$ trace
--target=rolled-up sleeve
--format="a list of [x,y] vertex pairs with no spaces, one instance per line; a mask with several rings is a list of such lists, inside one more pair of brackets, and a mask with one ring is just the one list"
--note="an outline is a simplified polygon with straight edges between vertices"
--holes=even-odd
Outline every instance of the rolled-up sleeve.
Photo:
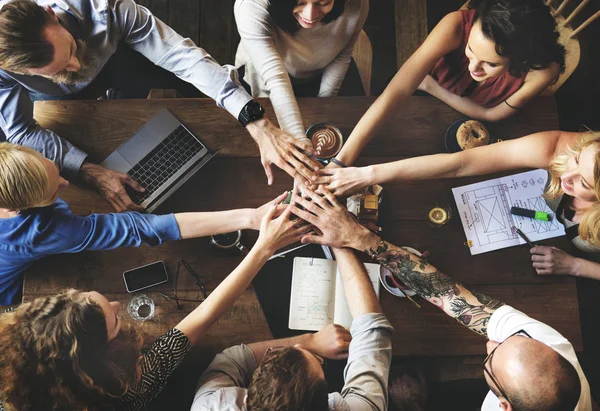
[[227,65],[221,66],[204,50],[198,47],[188,38],[184,38],[167,25],[157,18],[146,8],[137,4],[132,0],[111,0],[112,23],[119,31],[124,41],[134,49],[142,54],[155,64],[167,70],[172,72],[180,78],[192,84],[202,92],[216,101],[217,105],[225,109],[237,119],[241,110],[251,98],[239,82],[237,72],[233,66]]
[[30,98],[29,93],[21,84],[3,76],[0,79],[0,125],[7,141],[32,148],[57,164],[65,177],[71,179],[76,177],[87,154],[82,151],[50,130],[42,128],[33,117],[33,103]]
[[383,313],[373,313],[363,315],[354,319],[350,330],[352,339],[349,349],[348,362],[344,371],[344,385],[341,395],[351,410],[358,411],[387,410],[388,404],[387,396],[389,371],[392,357],[392,337],[393,327]]

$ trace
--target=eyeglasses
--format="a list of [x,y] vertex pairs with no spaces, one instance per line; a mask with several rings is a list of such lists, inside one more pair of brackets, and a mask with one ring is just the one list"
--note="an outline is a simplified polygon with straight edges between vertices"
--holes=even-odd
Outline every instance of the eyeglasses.
[[[524,330],[519,330],[509,336],[503,341],[496,346],[487,356],[482,363],[482,367],[484,372],[490,379],[494,384],[500,393],[508,402],[512,404],[509,398],[504,390],[501,386],[498,381],[494,376],[491,370],[491,364],[492,358],[495,352],[498,348],[501,345],[510,338],[519,335],[529,338],[533,338]],[[489,371],[486,365],[489,362],[490,364]]]
[[[158,293],[162,296],[168,300],[175,300],[177,305],[178,311],[182,309],[179,301],[192,302],[202,302],[206,299],[207,295],[206,291],[198,276],[189,264],[184,260],[180,260],[177,267],[174,286],[174,291],[172,296],[168,295],[164,293]],[[199,288],[202,295],[202,299],[186,299],[177,297],[178,280],[181,266],[183,266],[192,277]]]

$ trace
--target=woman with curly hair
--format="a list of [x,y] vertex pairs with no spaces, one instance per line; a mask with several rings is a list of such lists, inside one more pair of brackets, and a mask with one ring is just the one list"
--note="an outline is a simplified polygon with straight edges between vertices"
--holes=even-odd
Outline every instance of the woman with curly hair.
[[361,119],[336,158],[344,164],[352,164],[365,146],[376,134],[386,119],[400,108],[417,88],[427,92],[469,117],[486,121],[497,121],[513,115],[557,79],[564,68],[564,47],[558,42],[559,36],[549,7],[545,5],[543,0],[471,0],[468,9],[450,13],[441,20],[422,44],[404,64],[381,95]]
[[288,208],[278,218],[274,218],[277,208],[274,203],[262,220],[259,237],[251,251],[235,270],[224,279],[208,298],[171,330],[154,342],[148,351],[141,353],[141,339],[136,329],[119,317],[119,303],[109,301],[99,293],[68,290],[54,296],[42,297],[21,305],[13,311],[0,315],[0,411],[73,410],[94,411],[119,409],[138,410],[146,406],[165,386],[170,375],[181,363],[189,350],[200,341],[207,329],[234,303],[275,250],[297,241],[308,229],[290,218],[290,212]]
[[536,246],[531,249],[533,266],[540,275],[552,274],[581,276],[600,280],[600,132],[577,133],[560,131],[547,131],[507,141],[450,154],[438,154],[411,158],[399,161],[362,167],[328,168],[318,171],[313,182],[325,186],[337,196],[346,196],[360,191],[370,185],[392,182],[473,176],[527,168],[540,168],[549,170],[549,177],[544,196],[549,207],[555,212],[558,219],[565,227],[567,235],[574,247],[574,255],[553,247]]
[[351,64],[351,57],[354,47],[368,15],[369,0],[235,0],[234,14],[241,40],[236,55],[235,64],[253,97],[270,97],[281,129],[299,138],[305,138],[305,128],[295,97],[326,97],[337,96],[344,82],[343,95],[364,95],[356,66]]

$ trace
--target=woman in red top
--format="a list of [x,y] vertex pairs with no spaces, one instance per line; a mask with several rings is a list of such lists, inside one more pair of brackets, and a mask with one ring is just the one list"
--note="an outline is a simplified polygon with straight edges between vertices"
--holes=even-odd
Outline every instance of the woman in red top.
[[564,47],[558,43],[555,21],[543,0],[471,0],[468,9],[447,14],[432,31],[423,43],[403,65],[382,94],[362,118],[352,133],[337,159],[343,163],[352,164],[362,149],[377,132],[384,120],[397,110],[417,88],[426,91],[469,117],[486,121],[496,121],[509,117],[530,100],[555,81],[564,68]]

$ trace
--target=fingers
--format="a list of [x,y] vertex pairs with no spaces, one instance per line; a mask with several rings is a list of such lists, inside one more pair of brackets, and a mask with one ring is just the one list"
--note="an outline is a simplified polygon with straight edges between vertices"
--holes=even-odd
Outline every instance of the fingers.
[[323,195],[329,202],[332,206],[339,206],[339,203],[331,191],[330,191],[325,187],[321,187],[321,190]]
[[545,255],[533,254],[532,253],[531,258],[532,262],[543,262],[547,260],[547,258]]
[[325,169],[321,169],[317,171],[312,175],[311,180],[312,184],[322,185],[323,184],[327,184],[331,183],[332,176],[333,174],[333,170],[326,168]]
[[314,244],[327,245],[324,240],[323,237],[316,235],[312,234],[314,235],[306,235],[301,238],[301,243],[304,244]]
[[141,185],[128,175],[123,173],[119,173],[122,175],[122,181],[126,184],[130,186],[134,189],[139,192],[145,192],[146,190],[145,188],[141,186]]
[[268,185],[272,185],[274,179],[273,175],[272,166],[270,162],[266,162],[266,161],[262,163],[267,177]]
[[316,226],[318,222],[318,217],[313,214],[308,212],[304,210],[299,209],[295,204],[292,204],[288,209],[292,213],[299,217],[300,218]]
[[[271,221],[273,218],[277,209],[277,205],[275,202],[268,210],[264,217],[264,220],[267,221]],[[284,210],[284,213],[279,217],[282,217],[285,212]]]
[[530,252],[531,254],[546,255],[548,254],[551,248],[550,247],[542,246],[536,246],[532,248],[531,247]]
[[301,150],[311,155],[315,153],[315,150],[312,144],[308,138],[304,136],[300,136],[302,137],[297,137],[295,140],[295,146]]

